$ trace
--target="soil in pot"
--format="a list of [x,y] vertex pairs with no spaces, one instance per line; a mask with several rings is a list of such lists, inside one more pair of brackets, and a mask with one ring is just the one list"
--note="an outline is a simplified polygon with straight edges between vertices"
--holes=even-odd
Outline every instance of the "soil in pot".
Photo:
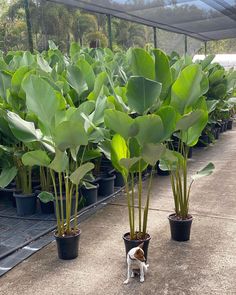
[[138,246],[142,243],[144,243],[143,247],[144,253],[144,255],[147,261],[148,254],[148,250],[149,244],[151,238],[149,234],[146,234],[145,238],[143,240],[142,238],[135,240],[130,240],[130,233],[125,233],[127,234],[124,234],[123,238],[125,245],[126,257],[129,250],[131,250],[133,248]]
[[16,201],[16,203],[17,215],[20,216],[31,215],[35,213],[36,211],[36,202],[37,200],[36,195],[35,193],[26,195],[19,193],[14,192],[14,194],[13,195]]
[[64,236],[60,237],[55,233],[54,235],[56,240],[58,253],[58,256],[60,259],[67,260],[75,259],[78,255],[79,245],[79,241],[81,232],[79,229],[78,232],[73,235]]
[[98,193],[99,196],[108,196],[114,193],[114,183],[116,176],[114,175],[101,175],[100,179],[98,181],[99,186]]
[[193,218],[190,214],[187,219],[181,219],[174,214],[172,214],[168,216],[169,221],[171,234],[171,238],[176,241],[188,241],[190,238],[191,226]]
[[88,188],[90,189],[83,187],[85,186],[82,186],[80,192],[81,190],[81,193],[85,200],[85,206],[88,206],[97,202],[98,192],[99,184],[94,184],[95,187],[93,188]]

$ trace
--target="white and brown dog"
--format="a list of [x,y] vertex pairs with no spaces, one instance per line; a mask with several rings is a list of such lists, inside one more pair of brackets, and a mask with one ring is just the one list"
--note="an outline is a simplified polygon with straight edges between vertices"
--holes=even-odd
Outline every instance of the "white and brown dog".
[[124,282],[124,284],[128,284],[130,280],[131,277],[132,279],[135,275],[135,270],[139,269],[140,273],[140,282],[144,282],[144,276],[148,269],[149,265],[145,263],[146,260],[144,256],[144,252],[142,248],[143,248],[143,243],[136,247],[133,248],[128,252],[127,257],[127,268],[128,266],[127,273],[127,278]]

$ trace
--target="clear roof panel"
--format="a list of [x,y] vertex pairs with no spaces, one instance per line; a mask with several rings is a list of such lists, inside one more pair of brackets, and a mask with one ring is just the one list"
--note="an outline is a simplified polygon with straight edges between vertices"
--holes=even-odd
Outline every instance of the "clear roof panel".
[[110,14],[117,17],[132,21],[135,21],[146,25],[153,26],[170,31],[178,33],[182,33],[195,38],[205,41],[232,38],[236,38],[236,0],[152,0],[52,0],[52,1],[66,4],[92,11],[97,12]]

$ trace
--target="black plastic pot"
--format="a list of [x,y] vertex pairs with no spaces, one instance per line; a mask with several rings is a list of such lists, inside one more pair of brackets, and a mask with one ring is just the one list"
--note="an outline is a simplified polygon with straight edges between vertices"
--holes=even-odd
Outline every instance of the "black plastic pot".
[[193,148],[191,147],[189,147],[188,156],[188,158],[192,158],[193,152]]
[[157,174],[162,176],[166,176],[170,175],[170,171],[166,170],[161,170],[159,166],[159,162],[158,161],[156,165],[157,169]]
[[115,174],[116,177],[114,183],[115,187],[123,187],[125,185],[123,177],[121,173],[116,171]]
[[97,202],[98,192],[99,184],[94,184],[95,187],[93,188],[88,189],[84,187],[81,187],[81,193],[85,200],[85,206],[88,206]]
[[60,237],[55,233],[54,235],[56,240],[58,253],[58,256],[60,259],[67,260],[75,259],[78,255],[79,245],[79,241],[81,232],[79,229],[78,233],[72,236],[66,236]]
[[123,238],[125,246],[126,256],[130,249],[131,250],[133,248],[138,246],[142,243],[144,243],[143,247],[144,255],[147,261],[148,254],[148,250],[149,244],[151,238],[149,234],[145,234],[147,235],[147,238],[143,240],[130,240],[129,238],[130,234],[129,232],[125,234],[124,233]]
[[14,192],[14,194],[13,195],[16,201],[16,203],[17,215],[20,216],[31,215],[35,213],[36,211],[36,203],[37,199],[35,193],[26,195],[19,193]]
[[41,211],[41,213],[46,214],[53,214],[54,212],[54,202],[52,201],[45,203],[44,203],[40,200],[39,200]]
[[11,202],[13,207],[16,207],[16,202],[14,196],[13,198],[14,191],[15,193],[15,188],[3,188],[1,189],[0,190],[0,200],[7,201]]
[[219,139],[220,129],[218,126],[216,129],[215,127],[215,139],[218,140]]
[[199,138],[198,143],[197,141],[197,146],[200,147],[204,147],[208,146],[209,142],[209,138],[208,135],[201,135]]
[[98,193],[99,196],[106,196],[110,195],[114,193],[114,183],[116,176],[114,175],[108,176],[110,175],[102,175],[100,179],[98,181],[99,186]]
[[229,121],[228,119],[227,128],[229,130],[231,130],[233,125],[233,121],[231,118]]
[[176,241],[187,241],[190,239],[191,225],[193,219],[191,215],[190,218],[183,220],[179,220],[175,218],[176,214],[172,214],[168,216],[169,221],[171,234],[171,238]]
[[227,131],[228,120],[224,122],[224,132]]

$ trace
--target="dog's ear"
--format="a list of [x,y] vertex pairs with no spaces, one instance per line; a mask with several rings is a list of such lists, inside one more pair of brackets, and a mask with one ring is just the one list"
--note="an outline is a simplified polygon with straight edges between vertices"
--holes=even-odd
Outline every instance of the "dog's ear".
[[138,247],[142,249],[143,249],[144,243],[145,242],[141,243]]

